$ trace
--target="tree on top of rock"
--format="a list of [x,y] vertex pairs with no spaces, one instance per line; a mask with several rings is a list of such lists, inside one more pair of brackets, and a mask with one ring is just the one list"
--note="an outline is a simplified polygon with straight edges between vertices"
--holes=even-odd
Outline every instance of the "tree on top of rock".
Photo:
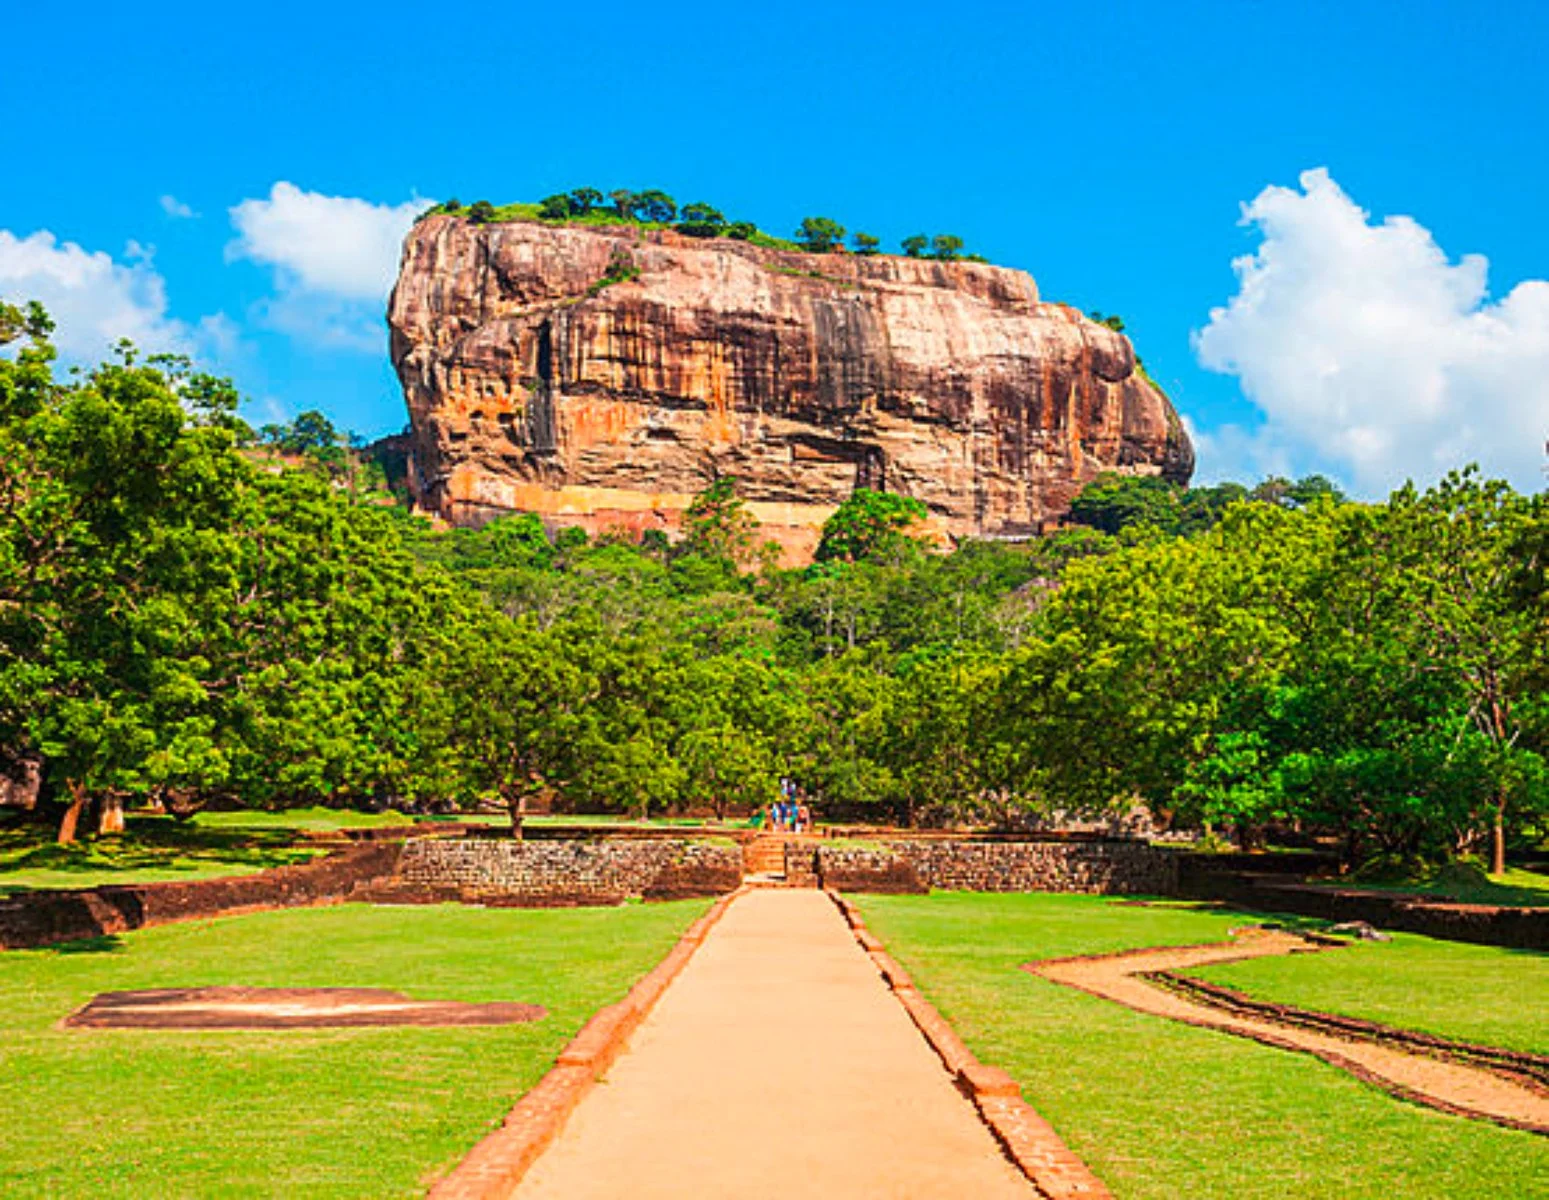
[[846,234],[845,228],[834,220],[826,217],[808,217],[803,219],[796,233],[796,238],[802,249],[811,253],[830,253],[842,244]]
[[961,258],[964,245],[963,239],[954,235],[938,234],[932,240],[932,257],[945,261],[956,261]]
[[722,213],[707,203],[699,202],[686,205],[682,208],[677,230],[685,235],[704,238],[716,237],[722,233],[726,224],[726,219]]
[[664,224],[672,222],[677,215],[677,204],[668,194],[658,190],[648,190],[639,194],[636,198],[634,213],[637,219],[643,222]]
[[626,189],[616,189],[608,192],[608,198],[613,202],[614,210],[619,217],[626,220],[633,219],[638,197],[634,191]]
[[579,216],[587,215],[601,206],[604,198],[601,192],[595,188],[584,187],[571,190],[569,194],[570,207],[573,214]]

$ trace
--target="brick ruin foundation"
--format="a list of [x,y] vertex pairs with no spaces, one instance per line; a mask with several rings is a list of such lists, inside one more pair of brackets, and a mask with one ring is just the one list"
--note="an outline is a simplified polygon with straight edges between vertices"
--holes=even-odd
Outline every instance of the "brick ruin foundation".
[[431,902],[450,900],[527,907],[615,904],[631,898],[664,899],[717,895],[734,890],[742,881],[742,853],[734,840],[594,839],[559,841],[516,841],[500,839],[424,840],[407,843],[393,875],[362,891],[360,899],[394,902]]
[[823,884],[843,891],[920,892],[932,889],[992,892],[1046,892],[1171,895],[1178,889],[1176,856],[1141,841],[1122,840],[1044,841],[977,841],[958,839],[891,839],[874,846],[821,846],[815,851],[814,874]]

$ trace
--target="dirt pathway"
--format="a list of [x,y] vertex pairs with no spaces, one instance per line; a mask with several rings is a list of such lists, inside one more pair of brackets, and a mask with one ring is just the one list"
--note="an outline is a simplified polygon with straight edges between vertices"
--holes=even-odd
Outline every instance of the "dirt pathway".
[[627,1052],[582,1103],[557,1141],[533,1167],[516,1193],[520,1200],[612,1198],[770,1198],[815,1197],[1027,1199],[1036,1193],[1005,1157],[856,943],[830,899],[816,890],[760,889],[739,898],[635,1035]]
[[1316,950],[1316,946],[1295,935],[1278,931],[1248,930],[1233,942],[1204,946],[1149,949],[1107,956],[1029,963],[1026,970],[1142,1012],[1242,1036],[1277,1047],[1310,1053],[1404,1098],[1457,1114],[1549,1134],[1549,1094],[1487,1070],[1354,1036],[1340,1036],[1231,1012],[1186,998],[1144,978],[1147,973],[1181,971],[1211,963]]

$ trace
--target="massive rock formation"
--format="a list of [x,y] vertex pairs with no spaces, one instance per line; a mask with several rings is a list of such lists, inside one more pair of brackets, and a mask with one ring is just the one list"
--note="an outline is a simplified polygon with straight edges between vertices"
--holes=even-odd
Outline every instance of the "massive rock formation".
[[1138,370],[1129,340],[1064,305],[1040,302],[1033,280],[1024,272],[974,263],[780,252],[729,239],[695,240],[669,231],[529,223],[478,225],[437,214],[410,232],[390,308],[392,354],[411,414],[411,483],[418,505],[455,523],[476,523],[508,511],[535,511],[553,524],[671,530],[692,497],[719,474],[734,474],[764,527],[796,559],[809,552],[828,513],[858,486],[900,492],[925,501],[938,531],[954,536],[1022,536],[1056,522],[1083,484],[1105,468],[1188,480],[1193,451],[1169,400]]

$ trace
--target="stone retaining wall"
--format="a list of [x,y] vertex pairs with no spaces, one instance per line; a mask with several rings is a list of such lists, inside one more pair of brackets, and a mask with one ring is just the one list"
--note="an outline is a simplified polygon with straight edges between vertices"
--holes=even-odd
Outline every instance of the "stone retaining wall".
[[0,949],[27,948],[114,934],[163,923],[269,909],[343,902],[366,883],[392,873],[401,849],[398,844],[370,844],[345,850],[312,863],[273,869],[245,876],[134,885],[112,885],[91,889],[38,891],[0,899]]
[[981,842],[956,839],[896,839],[875,848],[823,846],[818,852],[819,872],[824,884],[841,890],[907,892],[931,889],[995,892],[1069,892],[1111,894],[1173,894],[1177,887],[1177,867],[1174,855],[1143,842],[1114,840],[1072,841]]
[[612,904],[631,898],[661,899],[721,894],[737,888],[742,878],[742,853],[735,843],[654,840],[547,842],[472,839],[421,841],[406,845],[396,874],[368,893],[370,899],[405,901],[455,899],[526,906]]
[[860,892],[890,894],[919,894],[929,891],[928,887],[905,859],[892,849],[841,847],[822,847],[816,854],[819,885],[843,892]]

